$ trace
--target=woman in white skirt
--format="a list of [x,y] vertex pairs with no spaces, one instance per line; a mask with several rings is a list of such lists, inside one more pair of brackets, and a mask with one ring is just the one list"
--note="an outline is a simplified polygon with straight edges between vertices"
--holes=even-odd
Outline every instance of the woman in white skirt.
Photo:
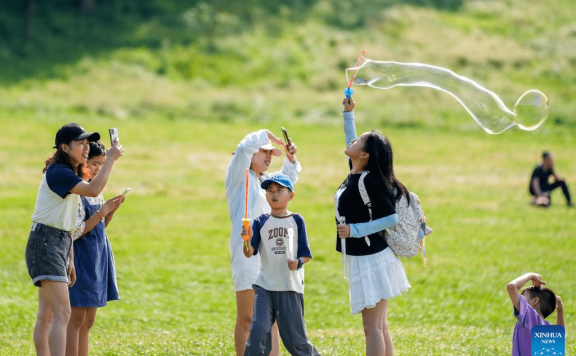
[[[375,131],[367,132],[357,138],[353,115],[355,104],[353,100],[343,99],[344,108],[343,112],[347,146],[345,153],[349,158],[351,171],[337,191],[335,198],[338,236],[337,241],[337,251],[342,252],[342,244],[344,244],[346,254],[344,259],[346,263],[349,282],[350,305],[352,314],[362,313],[363,324],[366,341],[366,356],[391,356],[394,352],[387,321],[388,300],[408,290],[410,286],[401,262],[378,232],[397,224],[398,220],[393,203],[408,192],[402,183],[396,179],[393,169],[393,156],[391,144],[384,135]],[[372,218],[359,192],[358,181],[363,171],[369,171],[364,180],[365,186],[372,205]]]

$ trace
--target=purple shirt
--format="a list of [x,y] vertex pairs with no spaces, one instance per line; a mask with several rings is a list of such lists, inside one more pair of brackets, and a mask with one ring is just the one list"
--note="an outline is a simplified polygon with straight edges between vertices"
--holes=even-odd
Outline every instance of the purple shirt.
[[514,307],[514,315],[517,320],[514,330],[512,356],[531,356],[531,328],[536,325],[552,325],[545,320],[537,313],[535,309],[530,306],[525,298],[521,294],[519,302],[521,308],[518,312]]

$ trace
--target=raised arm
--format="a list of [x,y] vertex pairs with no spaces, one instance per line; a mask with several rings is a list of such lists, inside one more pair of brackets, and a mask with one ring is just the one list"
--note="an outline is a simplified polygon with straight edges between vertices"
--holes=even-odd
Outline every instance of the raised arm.
[[297,148],[295,144],[291,143],[291,145],[287,147],[283,144],[282,146],[286,155],[283,164],[281,171],[289,177],[294,186],[296,185],[299,175],[301,171],[301,165],[296,158],[295,153],[296,155]]
[[285,142],[281,139],[276,137],[273,133],[269,132],[269,137],[272,143],[278,144],[284,152],[286,157],[286,160],[294,165],[298,164],[297,163],[295,155],[297,151],[297,146],[292,142],[291,138],[288,137],[288,142]]
[[533,273],[527,273],[515,279],[507,284],[507,291],[515,309],[515,310],[520,311],[520,295],[519,291],[528,281],[532,280],[534,286],[538,286],[545,285],[546,283],[539,274]]
[[110,175],[113,166],[115,162],[124,152],[123,148],[117,140],[113,147],[109,148],[106,153],[106,159],[97,176],[91,182],[82,181],[80,182],[70,190],[70,193],[90,197],[97,197],[101,193],[105,186]]
[[355,102],[351,97],[349,102],[345,97],[343,101],[344,108],[342,112],[344,120],[344,126],[346,147],[348,147],[353,139],[357,139],[357,134],[355,125],[354,120],[354,113],[353,111],[355,107]]
[[560,296],[556,295],[556,325],[560,325],[564,327],[565,329],[565,322],[563,312],[563,304]]
[[231,188],[236,190],[236,186],[242,182],[244,178],[244,171],[250,168],[252,157],[269,139],[268,130],[263,129],[246,135],[242,141],[237,146],[226,172],[225,185],[227,191]]

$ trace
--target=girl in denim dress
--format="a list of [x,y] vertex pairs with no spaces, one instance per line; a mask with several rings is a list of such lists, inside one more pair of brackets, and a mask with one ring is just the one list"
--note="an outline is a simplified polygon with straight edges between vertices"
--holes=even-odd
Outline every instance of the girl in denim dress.
[[[89,347],[89,332],[94,323],[98,307],[106,306],[107,301],[118,300],[119,296],[116,279],[114,258],[109,240],[104,229],[112,219],[115,212],[124,200],[123,196],[119,195],[105,202],[101,193],[96,197],[89,197],[81,196],[78,207],[78,217],[76,229],[72,237],[75,258],[74,262],[77,278],[77,283],[69,289],[70,301],[72,312],[67,331],[66,356],[88,355]],[[90,142],[90,151],[87,162],[88,176],[92,178],[96,177],[105,160],[105,153],[104,146],[99,142]]]

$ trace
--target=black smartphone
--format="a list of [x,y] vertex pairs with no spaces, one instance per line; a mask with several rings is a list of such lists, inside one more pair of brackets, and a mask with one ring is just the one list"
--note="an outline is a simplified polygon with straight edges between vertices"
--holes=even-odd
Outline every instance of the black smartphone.
[[118,130],[117,128],[110,128],[109,131],[111,143],[111,146],[114,146],[114,142],[117,141],[119,141],[119,137]]
[[287,132],[285,128],[283,127],[281,127],[282,133],[283,131],[284,141],[287,147],[291,145],[291,141],[290,140]]

